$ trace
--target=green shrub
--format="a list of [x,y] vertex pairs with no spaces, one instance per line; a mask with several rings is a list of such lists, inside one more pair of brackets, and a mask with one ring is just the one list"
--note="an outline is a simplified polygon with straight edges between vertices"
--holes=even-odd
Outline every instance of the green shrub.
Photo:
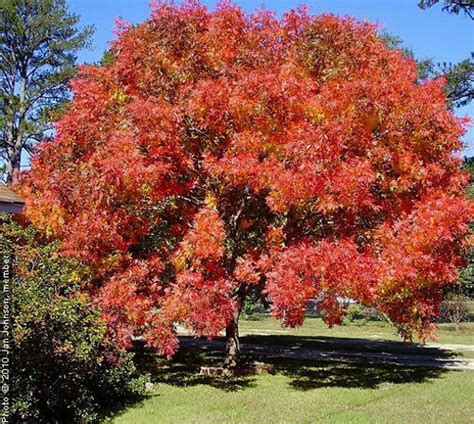
[[241,318],[248,320],[258,320],[262,318],[266,311],[267,307],[264,303],[263,299],[259,295],[258,293],[252,293],[247,296],[244,302],[241,312]]
[[449,322],[456,325],[469,321],[470,317],[469,305],[468,304],[470,298],[462,293],[449,293],[441,305],[441,311],[440,322]]
[[112,408],[117,401],[124,402],[143,396],[148,376],[139,376],[132,360],[132,354],[117,350],[106,338],[106,326],[101,318],[99,309],[92,305],[83,286],[93,283],[87,269],[74,261],[60,256],[57,243],[45,243],[31,227],[23,227],[14,222],[8,216],[0,215],[1,253],[3,257],[8,256],[12,259],[10,272],[11,336],[13,343],[12,355],[14,359],[11,370],[12,399],[11,422],[52,423],[83,423],[96,422],[101,412],[108,408]]
[[383,315],[380,312],[373,308],[364,306],[359,304],[351,304],[348,308],[347,313],[345,317],[345,321],[348,322],[362,324],[366,323],[370,321],[384,321],[385,319]]

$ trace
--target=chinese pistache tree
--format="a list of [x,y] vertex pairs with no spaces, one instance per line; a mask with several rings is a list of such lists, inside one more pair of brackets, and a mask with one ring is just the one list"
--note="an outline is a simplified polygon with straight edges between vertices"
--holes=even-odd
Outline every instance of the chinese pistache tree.
[[98,282],[90,289],[106,316],[111,336],[126,347],[133,336],[143,335],[151,346],[170,357],[178,346],[174,324],[181,323],[198,335],[214,336],[225,329],[227,340],[226,364],[233,367],[239,358],[238,321],[240,308],[248,294],[255,290],[268,298],[273,315],[289,327],[302,324],[307,300],[317,299],[327,325],[340,324],[345,312],[340,297],[348,297],[385,312],[404,338],[430,336],[445,286],[456,281],[461,254],[466,245],[472,208],[464,196],[466,180],[455,152],[461,148],[464,121],[448,111],[441,78],[417,83],[416,62],[387,47],[372,24],[330,15],[311,16],[305,8],[286,13],[279,21],[272,12],[260,10],[250,15],[224,1],[213,12],[194,1],[179,5],[156,3],[148,20],[134,27],[120,22],[107,62],[99,66],[83,66],[72,84],[74,96],[69,112],[58,122],[54,139],[42,145],[20,184],[28,218],[48,234],[61,239],[64,254],[79,258],[95,270]]

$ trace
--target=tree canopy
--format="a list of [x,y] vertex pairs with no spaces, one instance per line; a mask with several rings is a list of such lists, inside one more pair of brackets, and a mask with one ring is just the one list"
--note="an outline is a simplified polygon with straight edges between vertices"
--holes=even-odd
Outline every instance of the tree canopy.
[[262,9],[250,15],[224,1],[213,11],[194,1],[178,5],[156,4],[148,21],[134,27],[121,22],[107,62],[97,66],[82,66],[72,85],[74,96],[69,112],[58,122],[54,139],[44,143],[21,182],[21,192],[26,200],[26,214],[37,227],[62,240],[63,254],[74,256],[94,267],[97,277],[90,289],[103,308],[112,335],[125,346],[133,335],[144,335],[149,345],[170,356],[177,347],[174,323],[182,323],[199,335],[214,336],[226,328],[229,337],[235,336],[237,316],[247,293],[257,291],[268,297],[273,315],[289,327],[303,323],[306,301],[316,298],[328,325],[339,324],[345,312],[341,297],[376,307],[390,318],[405,338],[430,336],[445,286],[457,280],[462,251],[466,244],[472,208],[464,194],[467,178],[455,153],[462,148],[465,119],[455,117],[447,106],[443,79],[418,81],[415,61],[386,46],[370,23],[327,15],[310,15],[305,8],[285,13],[281,19]]

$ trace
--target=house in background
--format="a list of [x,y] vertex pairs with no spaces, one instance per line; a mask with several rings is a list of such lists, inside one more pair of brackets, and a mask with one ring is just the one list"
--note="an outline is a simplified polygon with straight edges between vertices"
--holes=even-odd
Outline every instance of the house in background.
[[14,193],[4,184],[0,182],[0,212],[17,213],[17,214],[22,213],[24,202],[21,198]]

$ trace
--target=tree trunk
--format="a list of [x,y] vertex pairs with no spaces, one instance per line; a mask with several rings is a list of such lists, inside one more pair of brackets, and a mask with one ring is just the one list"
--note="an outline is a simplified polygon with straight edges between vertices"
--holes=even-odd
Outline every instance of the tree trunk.
[[234,317],[228,324],[226,328],[226,348],[224,364],[225,368],[233,369],[237,367],[239,363],[240,359],[240,345],[238,337],[239,336],[238,327],[238,322],[240,311],[240,307],[239,310],[234,313]]
[[8,134],[9,132],[9,144],[7,153],[6,176],[7,182],[11,182],[15,173],[21,172],[21,157],[24,141],[22,127],[25,119],[25,115],[27,110],[25,104],[26,96],[27,74],[26,66],[24,66],[21,72],[21,76],[19,84],[19,102],[20,104],[17,113],[13,114],[9,127]]
[[8,154],[6,160],[6,180],[8,183],[11,182],[15,173],[20,171],[21,167],[21,145],[17,147],[16,144],[14,147],[8,148]]
[[237,305],[232,318],[226,326],[226,348],[224,364],[225,368],[234,369],[240,364],[240,348],[238,323],[241,311],[247,292],[246,286],[243,283],[239,288],[236,295],[236,303]]
[[21,168],[21,156],[24,142],[23,137],[23,130],[21,129],[24,122],[26,110],[25,105],[25,93],[27,80],[26,73],[26,67],[21,78],[20,83],[19,99],[20,105],[18,111],[13,111],[12,116],[7,125],[7,143],[6,174],[6,183],[12,182],[14,174],[20,172]]

